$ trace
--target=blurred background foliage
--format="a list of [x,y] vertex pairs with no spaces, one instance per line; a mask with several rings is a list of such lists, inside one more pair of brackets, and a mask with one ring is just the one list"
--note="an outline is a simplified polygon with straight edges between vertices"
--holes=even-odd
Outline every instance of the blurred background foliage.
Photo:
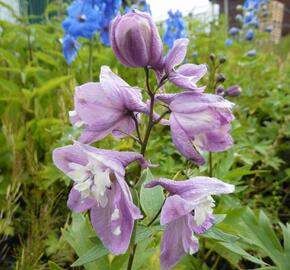
[[[77,138],[79,131],[69,124],[68,113],[73,107],[74,87],[89,81],[89,41],[84,39],[78,56],[71,66],[67,65],[62,53],[61,38],[63,34],[61,23],[67,5],[60,0],[49,4],[40,23],[30,24],[31,17],[17,17],[17,23],[0,21],[0,228],[0,269],[49,269],[53,270],[68,269],[75,262],[75,269],[126,269],[127,255],[114,258],[102,249],[85,215],[72,215],[66,206],[66,201],[70,180],[57,170],[52,163],[51,152],[56,147],[71,143],[71,138]],[[225,87],[238,84],[244,89],[240,96],[232,99],[235,104],[235,120],[232,133],[235,141],[234,147],[225,153],[213,153],[214,176],[237,185],[237,191],[234,195],[219,198],[215,213],[226,213],[226,217],[220,214],[218,224],[201,237],[201,250],[197,255],[185,257],[175,269],[290,269],[290,228],[288,223],[290,214],[289,181],[289,145],[290,127],[289,123],[290,47],[290,38],[285,38],[277,45],[270,44],[266,34],[262,34],[253,42],[241,41],[228,48],[224,46],[227,30],[222,20],[205,26],[190,16],[187,19],[190,47],[186,61],[197,63],[209,63],[210,52],[227,59],[222,71],[226,75]],[[152,170],[153,175],[179,179],[207,173],[207,167],[196,168],[180,156],[172,144],[168,127],[157,127],[148,148],[148,155],[153,163],[159,163],[160,167]],[[107,65],[131,85],[144,87],[144,75],[142,70],[130,69],[120,65],[109,48],[101,46],[96,35],[93,53],[93,79],[97,81],[101,65]],[[158,248],[161,227],[153,226],[149,228],[138,228],[139,245],[133,269],[159,269]],[[99,147],[120,150],[139,149],[129,139],[121,141],[110,137],[95,145]],[[258,50],[256,57],[247,57],[246,52],[252,49]],[[131,166],[128,170],[128,180],[135,167]],[[205,77],[200,84],[207,84],[209,78]],[[174,91],[173,85],[168,85],[167,91]]]

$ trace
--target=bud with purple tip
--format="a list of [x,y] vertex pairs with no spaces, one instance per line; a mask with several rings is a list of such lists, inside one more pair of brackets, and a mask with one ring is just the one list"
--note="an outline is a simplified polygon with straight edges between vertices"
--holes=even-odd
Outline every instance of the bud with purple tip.
[[141,68],[149,66],[156,68],[161,67],[163,48],[161,39],[159,35],[158,30],[151,17],[148,13],[140,12],[137,9],[122,16],[117,16],[113,22],[111,28],[110,39],[111,37],[112,48],[115,54],[122,64],[128,67],[135,68]]
[[248,51],[246,54],[246,56],[252,57],[256,56],[256,50],[255,49]]
[[216,95],[223,96],[225,95],[225,89],[223,85],[219,85],[215,90]]
[[230,87],[224,92],[226,96],[235,97],[240,95],[242,90],[240,86],[239,85],[235,85]]

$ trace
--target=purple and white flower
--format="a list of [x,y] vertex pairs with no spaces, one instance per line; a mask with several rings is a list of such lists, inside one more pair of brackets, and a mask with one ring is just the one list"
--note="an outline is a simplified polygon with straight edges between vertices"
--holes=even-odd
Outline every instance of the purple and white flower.
[[84,126],[84,130],[79,140],[83,143],[91,143],[102,139],[110,134],[118,138],[127,137],[126,133],[129,134],[135,131],[135,123],[134,118],[138,112],[142,112],[146,113],[148,109],[146,104],[142,102],[141,90],[135,87],[131,87],[123,80],[111,71],[109,67],[105,66],[102,66],[100,76],[100,82],[94,83],[93,82],[87,83],[76,88],[74,103],[75,106],[74,111],[70,111],[69,113],[72,124],[78,127]]
[[168,53],[164,60],[163,66],[163,70],[156,70],[157,79],[160,81],[163,78],[168,78],[168,80],[177,86],[185,90],[189,90],[197,92],[203,92],[206,87],[197,87],[196,83],[207,73],[207,68],[205,64],[198,65],[192,64],[184,64],[180,65],[184,60],[186,56],[188,44],[189,44],[189,40],[185,38],[175,40],[173,47]]
[[159,185],[166,189],[171,194],[166,200],[162,208],[160,221],[161,225],[166,225],[165,230],[161,244],[161,248],[160,259],[161,265],[164,270],[170,269],[186,254],[192,254],[198,251],[198,240],[196,236],[205,232],[214,224],[213,207],[215,206],[214,201],[211,195],[214,195],[226,193],[232,193],[235,189],[233,185],[225,183],[215,178],[203,177],[193,177],[188,180],[182,181],[175,181],[162,178],[154,180],[144,186],[147,188],[151,188]]
[[53,151],[53,160],[55,165],[74,181],[74,185],[70,192],[68,202],[68,207],[75,212],[81,212],[89,210],[92,224],[98,236],[101,240],[105,247],[109,249],[115,256],[126,252],[128,248],[135,220],[142,217],[140,211],[133,203],[132,197],[124,177],[125,177],[125,166],[138,159],[143,167],[147,167],[148,163],[144,159],[142,155],[134,152],[121,152],[99,149],[76,142],[74,144],[58,148]]
[[171,112],[169,120],[173,142],[181,154],[188,159],[200,165],[204,164],[205,160],[201,155],[198,150],[213,152],[219,152],[224,151],[233,145],[232,139],[229,133],[231,126],[231,122],[234,118],[231,109],[234,104],[217,95],[188,92],[184,92],[179,94],[161,94],[157,96],[157,99],[169,105],[169,106]]

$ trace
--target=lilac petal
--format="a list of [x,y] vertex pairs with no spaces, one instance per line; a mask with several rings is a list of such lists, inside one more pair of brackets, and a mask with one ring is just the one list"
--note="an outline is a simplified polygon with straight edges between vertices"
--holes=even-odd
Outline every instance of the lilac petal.
[[[75,145],[77,145],[86,151],[101,155],[105,157],[104,162],[107,163],[108,167],[111,167],[113,171],[117,171],[120,175],[123,175],[124,171],[124,167],[128,166],[131,163],[136,160],[138,160],[143,168],[151,167],[150,166],[150,165],[144,158],[141,154],[134,152],[125,152],[127,151],[122,152],[110,150],[101,149],[97,148],[84,144],[78,143],[80,142],[75,142]],[[111,164],[108,162],[112,161],[113,163]],[[116,163],[118,163],[118,167],[117,165]]]
[[202,136],[201,135],[198,142],[194,141],[194,143],[199,146],[198,147],[204,151],[215,152],[220,152],[224,151],[228,149],[233,145],[233,141],[231,136],[228,133],[230,129],[230,125],[225,125],[220,128],[209,132],[208,132]]
[[65,147],[56,148],[53,152],[53,161],[57,168],[66,173],[72,170],[69,166],[69,163],[75,163],[80,164],[84,166],[86,165],[88,161],[87,156],[82,150],[81,148],[77,147],[74,145],[63,146]]
[[190,160],[191,160],[199,165],[203,165],[205,162],[204,158],[199,154],[192,144],[192,141],[185,131],[180,125],[177,120],[174,114],[171,113],[170,118],[170,123],[172,138],[173,142],[180,153],[185,157]]
[[209,108],[220,109],[225,109],[225,112],[230,113],[227,110],[231,109],[234,105],[234,104],[226,100],[222,97],[218,95],[208,94],[202,94],[190,92],[184,92],[176,95],[172,101],[170,105],[170,109],[175,112],[186,113],[191,113],[201,111]]
[[192,188],[192,182],[188,181],[190,180],[182,181],[176,181],[165,178],[161,178],[153,180],[152,181],[144,185],[147,188],[151,188],[156,186],[159,185],[166,189],[171,194],[178,194],[178,195],[182,194]]
[[108,129],[117,123],[123,115],[123,111],[124,107],[118,99],[119,107],[114,106],[113,102],[117,99],[111,98],[105,90],[100,83],[87,83],[76,88],[75,99],[75,109],[78,115],[86,124],[90,126],[94,126],[94,129],[98,131]]
[[192,199],[190,196],[197,194],[197,195],[201,194],[205,197],[212,195],[220,194],[225,193],[232,193],[235,188],[233,185],[225,183],[217,178],[213,178],[202,176],[194,177],[184,181],[176,181],[164,178],[160,178],[152,181],[145,185],[146,188],[150,188],[159,185],[164,188],[172,194],[176,194],[181,195],[185,198]]
[[179,219],[172,222],[172,223],[168,224],[165,230],[161,244],[160,260],[162,269],[166,270],[171,268],[178,263],[179,260],[187,253],[194,254],[198,249],[198,244],[197,240],[193,237],[193,233],[190,226],[188,217],[186,216]]
[[208,229],[214,225],[214,219],[213,215],[209,215],[204,222],[204,223],[198,226],[198,225],[193,226],[193,229],[194,233],[199,234],[205,233]]
[[159,101],[163,102],[169,105],[179,94],[157,94],[155,97],[156,100]]
[[110,93],[109,98],[115,106],[121,108],[125,105],[126,109],[133,111],[142,112],[146,109],[146,105],[142,101],[142,97],[140,88],[135,87],[131,87],[123,80],[118,76],[112,72],[108,66],[102,66],[100,76],[100,82],[102,86],[106,91]]
[[123,138],[129,135],[126,134],[130,134],[135,131],[135,123],[132,117],[123,117],[123,119],[119,121],[117,125],[115,125],[112,129],[112,135],[117,138]]
[[169,80],[177,86],[186,90],[189,90],[194,91],[197,93],[202,93],[205,89],[205,87],[197,87],[196,83],[206,74],[207,70],[206,65],[199,65],[189,64],[185,64],[181,66],[176,70],[173,70],[169,72],[168,77]]
[[86,126],[85,127],[79,139],[80,142],[83,143],[89,144],[100,140],[107,136],[110,132],[111,134],[111,129],[107,129],[99,131],[93,128],[95,127]]
[[172,195],[174,196],[169,196],[166,200],[162,209],[160,221],[160,224],[163,225],[170,223],[188,214],[193,210],[194,206],[195,205],[188,200],[185,200],[181,197],[178,195]]
[[169,52],[165,60],[165,69],[167,73],[168,73],[177,65],[181,64],[185,57],[187,52],[187,48],[189,41],[188,39],[184,38],[180,39],[175,40],[173,47]]
[[83,212],[88,210],[92,208],[96,204],[95,200],[94,200],[90,198],[81,199],[81,195],[78,191],[73,188],[72,188],[69,194],[69,198],[68,199],[67,204],[70,209],[75,212]]
[[109,200],[107,206],[103,208],[97,205],[91,209],[91,221],[94,228],[97,234],[106,248],[108,248],[112,254],[117,255],[124,254],[127,250],[129,245],[134,224],[134,220],[140,217],[142,215],[135,215],[138,211],[128,196],[127,192],[124,192],[119,182],[120,181],[124,181],[124,179],[118,179],[113,184],[108,192],[108,198]]

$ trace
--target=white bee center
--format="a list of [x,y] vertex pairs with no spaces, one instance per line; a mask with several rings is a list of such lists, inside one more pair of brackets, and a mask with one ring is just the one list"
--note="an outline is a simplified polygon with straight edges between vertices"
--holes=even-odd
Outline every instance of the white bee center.
[[74,180],[77,184],[73,187],[81,193],[81,198],[84,199],[89,197],[95,199],[100,206],[104,208],[108,204],[107,189],[111,187],[110,172],[111,172],[109,168],[104,167],[100,157],[94,154],[90,154],[88,157],[88,162],[85,166],[75,163],[68,163],[69,167],[72,169],[67,175]]

